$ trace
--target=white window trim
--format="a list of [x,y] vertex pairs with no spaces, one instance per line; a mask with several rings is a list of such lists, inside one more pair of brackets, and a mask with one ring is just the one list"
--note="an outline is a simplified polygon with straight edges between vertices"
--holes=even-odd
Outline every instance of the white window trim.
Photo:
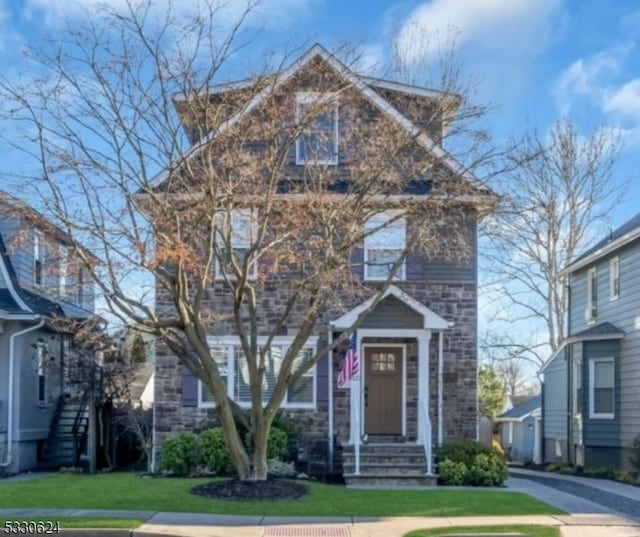
[[[577,411],[580,402],[578,398],[578,388],[583,391],[582,402],[584,401],[584,383],[582,377],[582,360],[580,359],[578,360],[574,358],[572,366],[573,370],[573,384],[572,389],[573,409],[574,417],[582,417],[582,412]],[[580,385],[579,387],[577,381],[578,377],[580,380]]]
[[[585,313],[585,320],[590,324],[595,323],[597,318],[597,303],[598,305],[597,296],[597,270],[594,266],[587,271],[587,307]],[[594,314],[594,301],[593,292],[592,279],[594,279],[596,288],[595,315]]]
[[[610,260],[609,267],[610,299],[612,301],[619,299],[620,281],[620,266],[619,257],[615,257]],[[617,291],[615,283],[617,279]]]
[[67,290],[67,277],[69,265],[69,251],[63,248],[60,255],[60,263],[58,283],[59,290],[59,294],[60,298],[65,298]]
[[[44,288],[46,279],[46,267],[45,262],[46,254],[46,250],[44,246],[44,234],[38,230],[34,230],[33,243],[33,285],[39,288]],[[41,266],[41,281],[39,284],[36,279],[36,262],[39,261]]]
[[[394,248],[375,246],[368,246],[367,242],[375,232],[364,237],[364,243],[363,247],[364,251],[363,261],[364,265],[363,279],[367,281],[386,281],[387,277],[375,277],[368,274],[368,270],[369,266],[368,261],[368,250],[393,250]],[[406,281],[406,255],[401,266],[399,266],[393,279],[395,281]],[[403,217],[393,222],[392,226],[396,225],[402,222],[404,226],[404,242],[398,250],[402,253],[406,247],[406,219]],[[370,220],[382,219],[383,217],[387,220],[390,220],[397,216],[397,212],[385,212],[371,218]]]
[[[47,358],[44,346],[38,343],[37,346],[36,383],[37,381],[36,390],[36,394],[37,406],[42,407],[49,406],[47,405],[48,383],[48,378],[46,368],[46,360]],[[42,377],[44,381],[43,389],[41,394],[40,387],[40,377]]]
[[612,395],[614,408],[615,409],[615,397],[616,393],[615,378],[615,361],[613,357],[609,357],[605,358],[591,358],[589,361],[589,417],[592,419],[615,419],[615,411],[611,413],[595,413],[595,386],[594,382],[595,378],[595,364],[599,362],[610,362],[614,368],[613,375]]
[[[254,234],[257,232],[257,225],[254,212],[240,209],[231,210],[230,219],[231,217],[231,247],[233,251],[235,249],[248,248],[252,245],[251,242],[240,241],[233,237],[233,222],[236,215],[244,217],[249,216],[250,222],[250,226]],[[258,276],[258,259],[256,258],[251,265],[249,274],[247,275],[249,280],[255,280]],[[219,260],[216,257],[215,262],[215,274],[216,278],[224,279]],[[236,280],[235,275],[231,274],[227,274],[227,277],[231,280]]]
[[[210,336],[207,341],[211,347],[225,347],[227,354],[227,395],[230,399],[234,399],[235,360],[234,349],[240,346],[240,338],[236,336],[227,336],[220,338],[214,336]],[[311,371],[313,375],[312,386],[313,397],[311,403],[290,403],[287,401],[288,397],[288,389],[280,408],[285,409],[313,409],[317,408],[317,364],[312,367]],[[271,342],[271,346],[289,347],[294,340],[294,336],[275,336]],[[215,401],[203,401],[202,397],[203,383],[198,379],[198,408],[216,408]],[[315,351],[317,344],[318,336],[313,336],[307,339],[303,348],[311,348]],[[250,402],[238,402],[239,407],[247,409],[252,407]],[[264,345],[267,341],[268,337],[258,337],[257,341],[258,345]]]
[[333,157],[329,159],[305,160],[302,158],[300,146],[301,142],[301,137],[297,138],[295,143],[296,161],[296,165],[303,165],[307,164],[318,165],[339,165],[339,104],[336,98],[331,94],[325,94],[317,92],[296,92],[295,114],[296,122],[300,121],[298,103],[304,104],[316,102],[321,99],[325,99],[330,103],[333,108],[334,118],[334,150]]

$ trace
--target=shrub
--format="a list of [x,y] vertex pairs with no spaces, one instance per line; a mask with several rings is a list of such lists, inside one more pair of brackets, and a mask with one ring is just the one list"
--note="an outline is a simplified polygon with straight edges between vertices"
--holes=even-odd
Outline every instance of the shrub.
[[178,475],[187,475],[192,473],[198,466],[201,460],[201,450],[198,437],[189,432],[184,432],[166,440],[162,448],[160,468],[163,471],[172,473]]
[[629,460],[631,465],[636,472],[640,473],[640,433],[634,439],[631,444],[629,449],[630,451],[630,455]]
[[505,482],[508,476],[508,470],[506,464],[497,453],[491,453],[487,454],[481,453],[475,456],[473,464],[468,469],[467,480],[467,484],[474,486],[500,486]]
[[268,474],[272,475],[276,477],[292,477],[296,475],[295,466],[293,462],[286,462],[276,459],[268,459]]
[[223,431],[221,427],[215,427],[203,431],[200,436],[200,440],[202,451],[202,457],[203,463],[207,469],[217,474],[224,474],[233,471],[233,465],[226,444]]
[[453,461],[448,459],[445,459],[438,463],[438,470],[439,478],[438,480],[441,485],[458,486],[466,484],[468,472],[467,466],[462,462]]
[[594,467],[590,468],[585,468],[583,472],[584,475],[590,477],[609,479],[615,479],[615,473],[613,468],[607,467]]
[[[267,448],[267,459],[277,459],[281,460],[287,451],[288,443],[288,438],[287,433],[276,427],[272,426],[269,432]],[[252,433],[248,433],[245,437],[245,443],[249,450],[253,449]]]
[[475,441],[463,439],[459,439],[451,442],[445,443],[436,450],[436,456],[438,461],[447,460],[458,462],[463,462],[468,468],[472,465],[477,454],[488,454],[492,453],[491,449]]

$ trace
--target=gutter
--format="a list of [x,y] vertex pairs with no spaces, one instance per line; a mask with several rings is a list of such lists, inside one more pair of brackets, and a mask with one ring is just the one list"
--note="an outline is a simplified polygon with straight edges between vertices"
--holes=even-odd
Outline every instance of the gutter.
[[5,460],[0,463],[0,468],[7,468],[12,464],[13,460],[13,425],[14,373],[15,351],[15,339],[18,337],[39,329],[44,325],[46,319],[42,319],[36,324],[14,333],[10,336],[9,349],[8,395],[7,410],[7,451]]

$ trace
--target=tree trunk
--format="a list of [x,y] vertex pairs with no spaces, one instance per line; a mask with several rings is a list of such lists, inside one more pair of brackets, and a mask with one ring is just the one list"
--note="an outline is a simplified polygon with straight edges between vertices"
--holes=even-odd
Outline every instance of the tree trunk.
[[267,479],[268,468],[267,457],[268,435],[269,427],[265,420],[262,419],[256,424],[253,436],[253,444],[251,480],[259,481]]

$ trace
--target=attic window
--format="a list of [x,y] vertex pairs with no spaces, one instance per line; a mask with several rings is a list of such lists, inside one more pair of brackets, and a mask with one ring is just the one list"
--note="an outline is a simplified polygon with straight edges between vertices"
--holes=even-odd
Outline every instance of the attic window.
[[326,94],[312,93],[298,93],[296,97],[296,120],[302,131],[296,140],[296,164],[301,165],[308,164],[338,165],[338,105],[334,98]]

